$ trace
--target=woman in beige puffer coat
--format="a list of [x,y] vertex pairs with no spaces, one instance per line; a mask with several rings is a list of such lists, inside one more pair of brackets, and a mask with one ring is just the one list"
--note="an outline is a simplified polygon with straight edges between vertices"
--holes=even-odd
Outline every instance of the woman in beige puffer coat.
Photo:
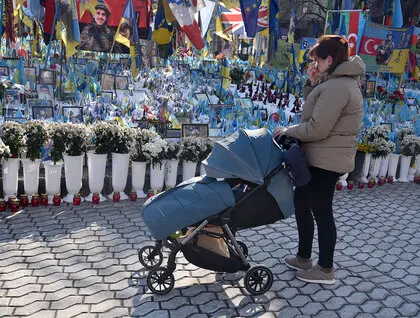
[[[285,134],[301,141],[308,160],[311,177],[310,183],[305,186],[296,188],[294,197],[295,211],[299,237],[299,245],[297,254],[286,258],[285,262],[288,267],[299,270],[296,275],[298,279],[308,282],[331,284],[335,284],[333,264],[333,259],[337,233],[334,220],[332,206],[335,184],[338,177],[343,174],[353,170],[357,145],[358,135],[362,127],[363,113],[363,101],[358,78],[365,74],[365,65],[359,56],[348,57],[348,42],[344,36],[328,35],[321,37],[315,46],[311,48],[309,55],[313,61],[308,69],[309,80],[303,91],[305,101],[300,124],[285,128],[280,128],[274,133],[274,137],[278,138]],[[312,266],[311,254],[314,231],[314,218],[318,227],[319,258],[317,266]]]

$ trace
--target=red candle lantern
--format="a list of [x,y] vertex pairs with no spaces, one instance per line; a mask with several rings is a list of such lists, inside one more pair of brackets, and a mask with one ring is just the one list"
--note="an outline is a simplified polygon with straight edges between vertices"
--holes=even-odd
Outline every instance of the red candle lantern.
[[361,189],[363,189],[365,185],[364,186],[364,182],[359,182],[358,184],[358,188]]
[[21,197],[20,203],[22,207],[26,207],[29,203],[28,195],[26,194],[22,194]]
[[149,190],[147,195],[147,199],[148,199],[154,196],[154,191],[153,190]]
[[16,198],[12,200],[11,205],[11,212],[15,213],[19,211],[19,205],[20,207],[19,200]]
[[380,179],[378,181],[378,185],[381,186],[385,184],[386,182],[386,181],[385,177],[380,177]]
[[8,199],[7,205],[10,209],[11,208],[12,202],[13,201],[18,198],[15,196],[9,196]]
[[388,176],[387,182],[391,184],[393,183],[393,176]]
[[119,202],[120,200],[120,193],[116,191],[115,191],[113,195],[113,201],[115,202]]
[[5,212],[6,210],[6,201],[5,203],[4,199],[0,199],[0,212]]
[[38,207],[40,205],[40,201],[39,196],[38,194],[33,194],[32,196],[31,203],[32,207]]
[[135,190],[133,190],[132,192],[131,190],[130,197],[130,201],[134,201],[133,202],[137,200],[137,194]]
[[40,205],[44,207],[48,206],[48,195],[46,194],[41,194],[40,201]]
[[81,199],[80,194],[75,194],[73,198],[73,204],[76,205],[80,205],[81,203]]
[[375,184],[375,180],[376,179],[372,178],[369,180],[368,187],[369,188],[373,188]]
[[100,197],[99,192],[98,194],[97,192],[93,194],[92,199],[92,204],[99,204],[100,202]]
[[336,185],[336,189],[337,191],[341,191],[343,188],[343,186],[341,182],[338,182]]
[[53,198],[53,205],[56,206],[60,206],[61,202],[61,198],[60,194],[55,194]]
[[354,186],[354,185],[353,181],[349,181],[347,187],[348,190],[353,190]]

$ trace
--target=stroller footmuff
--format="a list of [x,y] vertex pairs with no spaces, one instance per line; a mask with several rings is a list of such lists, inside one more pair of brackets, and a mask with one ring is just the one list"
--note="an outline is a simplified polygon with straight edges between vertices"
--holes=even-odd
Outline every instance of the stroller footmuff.
[[[147,200],[143,207],[142,217],[153,237],[157,240],[155,245],[145,246],[139,252],[140,263],[150,271],[147,277],[147,285],[155,294],[164,294],[173,289],[175,282],[173,273],[176,268],[176,254],[182,252],[187,261],[201,268],[219,272],[234,273],[240,271],[245,271],[244,283],[246,290],[253,295],[262,294],[269,290],[273,282],[273,275],[270,269],[262,265],[251,266],[247,260],[248,250],[245,243],[236,240],[235,234],[238,230],[269,224],[288,217],[294,212],[293,199],[293,188],[287,173],[283,167],[283,150],[273,143],[271,134],[265,129],[249,131],[242,130],[216,143],[210,156],[203,162],[207,176],[194,178],[182,183],[173,189],[162,193]],[[163,247],[169,248],[170,252],[166,266],[162,268],[163,256],[161,251]]]

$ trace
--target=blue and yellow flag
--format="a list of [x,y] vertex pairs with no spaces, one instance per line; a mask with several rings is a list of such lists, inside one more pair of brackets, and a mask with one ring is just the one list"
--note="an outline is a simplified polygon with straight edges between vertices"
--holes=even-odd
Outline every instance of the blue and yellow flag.
[[[158,8],[155,17],[154,26],[154,30],[152,34],[152,40],[156,42],[160,45],[162,45],[170,43],[172,38],[173,33],[173,29],[172,24],[170,25],[168,24],[167,13],[168,11],[173,16],[168,5],[167,6],[167,1],[159,0],[158,4]],[[165,11],[165,3],[166,2],[167,8]]]
[[76,0],[61,0],[59,3],[59,8],[58,19],[59,25],[57,28],[57,32],[62,40],[66,48],[66,57],[68,58],[77,53],[76,47],[80,44],[80,33],[78,17],[77,13]]
[[132,69],[132,76],[135,77],[137,76],[142,63],[141,54],[141,47],[138,33],[136,13],[134,9],[133,0],[128,0],[127,2],[122,16],[115,36],[115,41],[120,43],[126,46],[130,49],[130,54],[132,59],[131,63]]
[[228,64],[227,59],[223,59],[221,71],[222,83],[222,88],[225,89],[226,89],[230,86],[231,82],[230,72]]

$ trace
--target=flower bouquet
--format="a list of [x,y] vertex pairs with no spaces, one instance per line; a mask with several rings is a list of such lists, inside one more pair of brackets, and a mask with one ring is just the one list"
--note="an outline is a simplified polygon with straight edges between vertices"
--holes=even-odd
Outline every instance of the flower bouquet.
[[110,153],[113,146],[110,136],[113,132],[113,129],[115,125],[107,122],[98,122],[93,125],[91,130],[92,132],[92,140],[95,146],[95,154],[106,154]]
[[24,130],[21,124],[11,121],[7,121],[1,125],[0,136],[5,145],[9,146],[10,152],[10,158],[17,158],[21,154],[24,144]]
[[182,140],[180,150],[180,154],[179,156],[180,160],[188,161],[196,163],[200,161],[200,155],[201,151],[204,146],[202,139],[198,138],[191,137],[187,137]]
[[43,147],[47,140],[48,136],[46,123],[42,121],[28,121],[23,125],[24,130],[24,134],[26,138],[26,142],[28,150],[27,151],[27,155],[33,162],[36,159],[40,159],[41,155],[41,151]]
[[67,123],[63,125],[63,130],[66,134],[66,151],[69,156],[79,156],[85,153],[87,147],[89,143],[89,132],[87,128],[84,124],[73,124]]
[[148,159],[144,153],[143,150],[144,145],[148,143],[159,136],[157,133],[151,130],[145,129],[139,129],[136,133],[135,141],[135,145],[133,149],[132,150],[131,156],[131,160],[135,162],[146,162]]
[[150,185],[151,189],[155,192],[161,191],[163,189],[165,173],[163,162],[165,159],[168,145],[166,141],[157,136],[152,139],[147,143],[143,147],[143,152],[146,157],[151,163],[150,176]]
[[387,99],[388,95],[387,90],[386,92],[382,86],[377,86],[377,87],[376,91],[378,100],[379,100],[383,101]]
[[413,135],[406,135],[401,142],[400,148],[400,152],[402,156],[401,159],[400,176],[399,181],[408,182],[412,176],[414,180],[414,175],[415,171],[410,173],[410,166],[415,165],[416,157],[420,155],[420,137]]
[[165,159],[168,160],[178,160],[180,153],[180,143],[176,142],[169,142],[167,145],[167,147],[165,155]]
[[6,146],[2,140],[0,138],[0,163],[1,163],[6,159],[10,158],[11,154],[9,146]]
[[166,158],[167,149],[168,145],[166,141],[157,136],[153,138],[150,141],[143,145],[143,153],[144,155],[151,164],[152,168],[153,168],[158,165],[161,167],[163,162]]
[[55,123],[50,123],[48,126],[48,133],[50,140],[52,144],[52,149],[50,153],[50,157],[54,164],[57,164],[58,162],[63,160],[63,154],[66,150],[67,136],[67,132],[63,124]]
[[401,103],[399,102],[404,102],[405,98],[403,93],[399,90],[395,90],[393,93],[388,95],[388,102],[394,104]]
[[108,138],[109,138],[110,147],[110,152],[114,153],[125,154],[129,154],[134,144],[135,138],[136,138],[136,134],[134,129],[127,126],[122,126],[118,124],[111,124],[110,134]]

